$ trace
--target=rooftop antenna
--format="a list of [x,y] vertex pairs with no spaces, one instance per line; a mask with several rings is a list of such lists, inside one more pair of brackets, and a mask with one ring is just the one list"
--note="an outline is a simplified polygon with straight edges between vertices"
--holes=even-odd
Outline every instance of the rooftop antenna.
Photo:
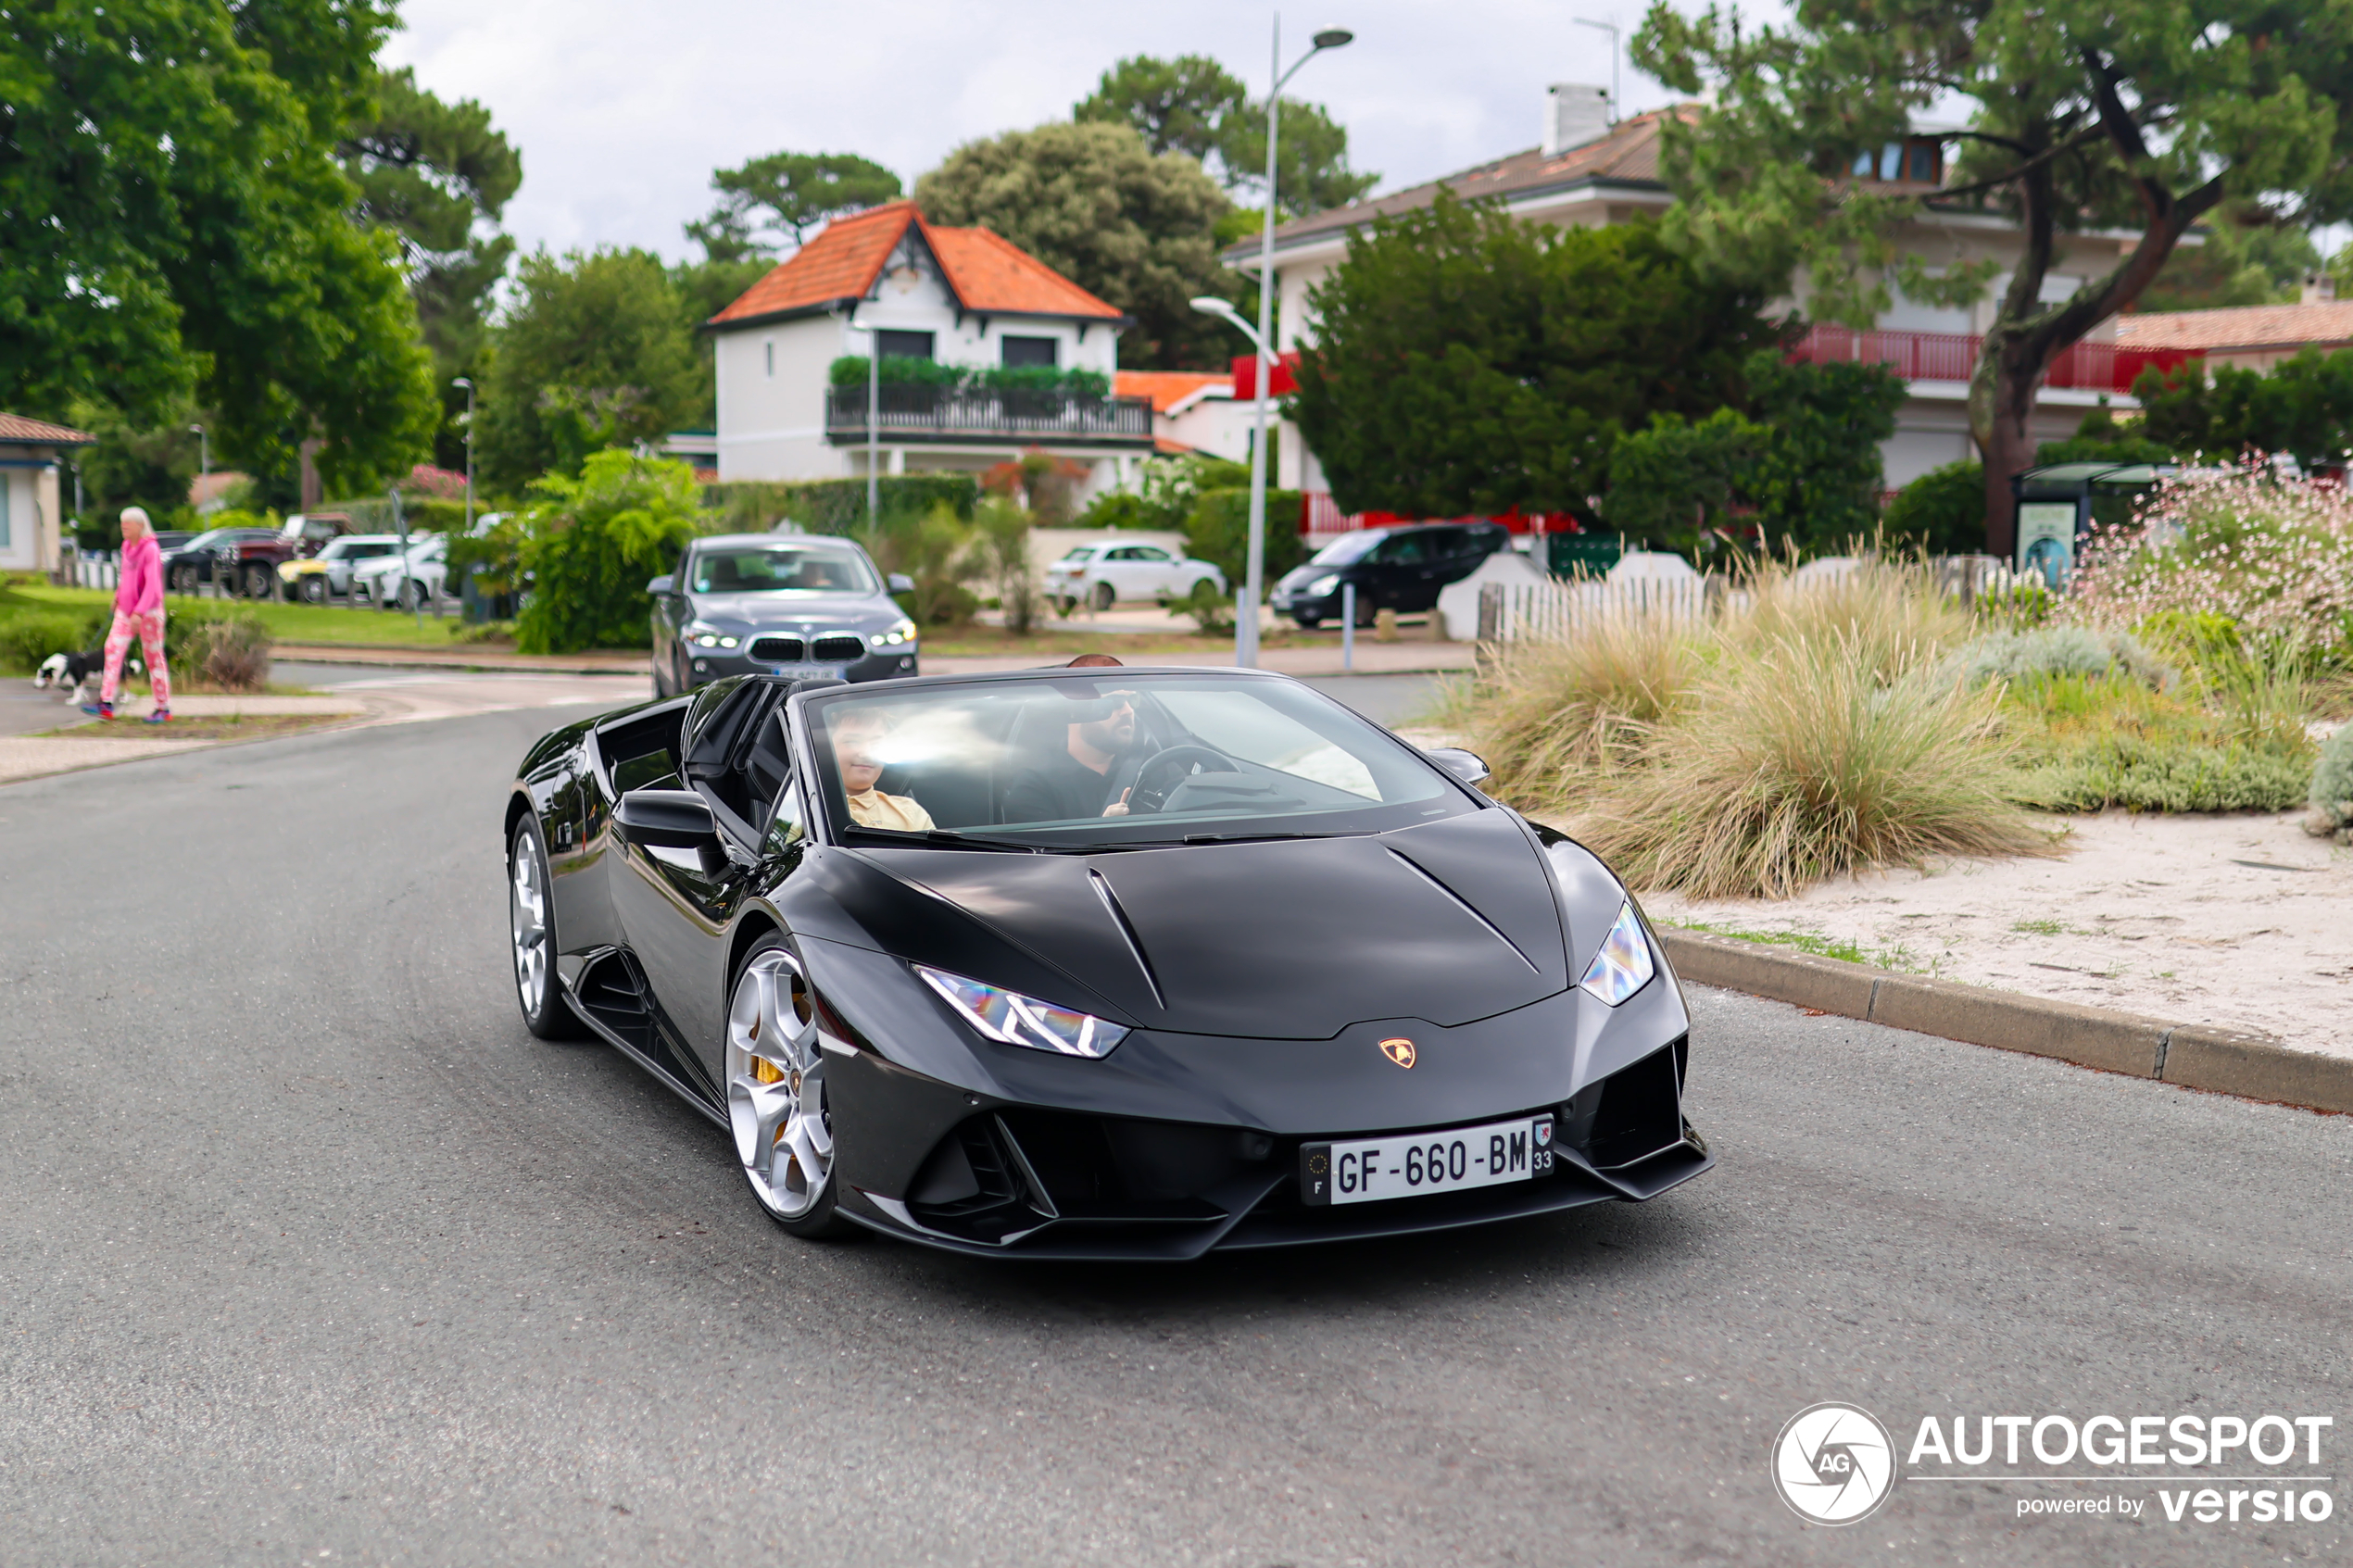
[[1573,22],[1607,32],[1610,42],[1611,86],[1610,95],[1609,122],[1614,124],[1620,116],[1621,97],[1619,55],[1620,28],[1614,20],[1599,20],[1575,17]]

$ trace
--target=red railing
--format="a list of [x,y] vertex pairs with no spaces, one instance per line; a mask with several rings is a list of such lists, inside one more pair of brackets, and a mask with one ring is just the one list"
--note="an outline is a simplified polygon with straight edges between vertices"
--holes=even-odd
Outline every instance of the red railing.
[[[1790,355],[1798,362],[1856,362],[1884,364],[1905,380],[1967,383],[1973,374],[1983,340],[1979,334],[1854,330],[1824,323],[1812,327]],[[2129,349],[2110,344],[2082,342],[2066,348],[2051,365],[2043,384],[2050,388],[2127,393],[2143,370],[2153,367],[2166,373],[2204,351]]]

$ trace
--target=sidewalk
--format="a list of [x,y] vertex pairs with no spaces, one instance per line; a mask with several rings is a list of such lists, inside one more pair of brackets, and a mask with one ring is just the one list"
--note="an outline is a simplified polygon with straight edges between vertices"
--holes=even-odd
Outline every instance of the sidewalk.
[[[1295,676],[1378,675],[1468,672],[1476,666],[1472,645],[1412,641],[1378,645],[1366,636],[1356,642],[1353,669],[1343,670],[1341,651],[1337,646],[1261,649],[1260,663],[1264,669]],[[923,674],[973,674],[1032,669],[1068,662],[1068,656],[925,657],[920,660]],[[1101,650],[1136,666],[1216,669],[1233,668],[1231,652],[1128,653],[1115,639],[1106,638]]]
[[278,642],[271,649],[273,659],[289,662],[443,670],[589,675],[630,675],[650,678],[650,658],[645,653],[601,651],[549,656],[525,655],[487,645],[435,649],[383,646],[320,645]]

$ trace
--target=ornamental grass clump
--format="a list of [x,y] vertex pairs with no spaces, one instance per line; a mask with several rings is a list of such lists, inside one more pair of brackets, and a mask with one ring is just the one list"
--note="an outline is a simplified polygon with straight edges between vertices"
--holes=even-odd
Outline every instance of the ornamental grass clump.
[[1711,671],[1647,765],[1594,781],[1591,797],[1563,824],[1637,887],[1671,889],[1696,897],[1790,897],[1824,878],[1877,864],[1915,864],[1931,855],[1987,856],[2051,853],[2056,840],[2005,797],[2009,759],[1996,725],[1997,698],[1916,670],[1884,681],[1879,666],[1888,648],[1864,633],[1787,637],[1760,641]]
[[1590,774],[1636,764],[1680,709],[1706,660],[1704,630],[1664,615],[1629,612],[1581,619],[1563,639],[1505,644],[1448,717],[1494,770],[1496,792],[1542,811],[1571,809],[1586,796]]

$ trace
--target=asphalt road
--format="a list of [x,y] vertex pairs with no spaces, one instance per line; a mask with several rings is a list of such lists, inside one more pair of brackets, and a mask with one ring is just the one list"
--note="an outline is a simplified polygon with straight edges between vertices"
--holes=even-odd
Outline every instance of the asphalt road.
[[2353,1125],[1696,991],[1692,1110],[1722,1156],[1718,1171],[1661,1200],[1439,1238],[1161,1268],[999,1266],[875,1241],[813,1247],[781,1235],[753,1209],[719,1135],[603,1047],[535,1043],[517,1022],[507,966],[497,809],[505,775],[547,714],[500,713],[229,748],[0,788],[0,1563],[636,1562],[1277,1564],[2344,1562],[2348,1536],[2341,1470],[2327,1523],[2265,1525],[2016,1516],[2019,1499],[2093,1494],[2074,1485],[1902,1483],[1881,1513],[1844,1531],[1804,1525],[1770,1489],[1766,1453],[1780,1424],[1815,1400],[1853,1399],[1907,1435],[1926,1412],[2331,1414],[2330,1455],[2353,1439],[2345,1337],[2353,1291]]

